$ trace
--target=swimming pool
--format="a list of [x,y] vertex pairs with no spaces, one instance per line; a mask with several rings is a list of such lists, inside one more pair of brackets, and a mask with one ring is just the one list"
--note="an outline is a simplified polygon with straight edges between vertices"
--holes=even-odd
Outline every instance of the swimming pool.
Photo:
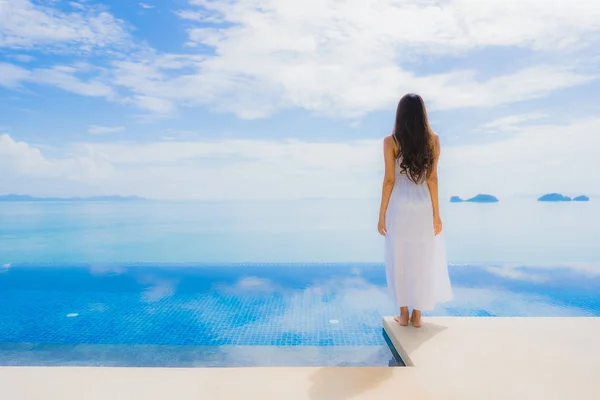
[[[102,265],[33,265],[20,264],[0,266],[0,365],[62,365],[210,367],[265,366],[398,366],[403,364],[388,344],[381,325],[381,317],[396,312],[386,295],[384,267],[377,264],[312,264],[158,265],[154,264]],[[600,316],[600,270],[597,265],[577,265],[526,267],[510,265],[490,266],[454,265],[450,269],[455,295],[454,301],[440,306],[428,315],[516,316]]]

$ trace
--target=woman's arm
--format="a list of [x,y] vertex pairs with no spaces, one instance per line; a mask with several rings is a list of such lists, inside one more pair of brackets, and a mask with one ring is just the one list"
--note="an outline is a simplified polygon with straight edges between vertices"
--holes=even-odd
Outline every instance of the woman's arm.
[[395,184],[395,168],[396,154],[395,143],[393,137],[389,136],[384,139],[384,151],[385,173],[382,188],[382,195],[379,216],[378,230],[380,234],[385,236],[387,232],[385,217],[392,191]]
[[439,136],[435,135],[434,138],[434,160],[432,168],[429,175],[427,179],[427,183],[430,193],[432,203],[434,220],[434,232],[436,236],[441,232],[442,228],[442,224],[439,209],[438,186],[438,175],[437,170],[439,158],[441,152],[441,148],[439,140]]

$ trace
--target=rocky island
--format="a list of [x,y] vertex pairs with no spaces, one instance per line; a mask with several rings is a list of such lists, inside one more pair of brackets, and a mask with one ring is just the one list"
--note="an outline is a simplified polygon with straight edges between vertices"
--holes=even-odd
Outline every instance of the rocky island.
[[571,198],[558,193],[552,193],[541,196],[538,200],[538,201],[543,202],[566,202],[571,201]]
[[590,198],[588,196],[582,195],[580,196],[576,196],[578,197],[573,198],[573,201],[577,201],[584,202],[590,201]]
[[491,195],[485,194],[479,194],[475,196],[466,200],[464,200],[460,197],[456,196],[451,197],[450,202],[455,203],[463,202],[480,203],[495,203],[499,201],[496,197]]

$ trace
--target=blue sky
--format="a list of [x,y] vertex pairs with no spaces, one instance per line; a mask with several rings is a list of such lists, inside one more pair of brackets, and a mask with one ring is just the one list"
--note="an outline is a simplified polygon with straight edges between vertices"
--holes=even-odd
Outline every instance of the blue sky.
[[412,90],[425,96],[432,124],[443,140],[441,195],[468,196],[483,191],[503,196],[536,195],[555,190],[571,195],[600,193],[600,176],[594,173],[599,167],[600,133],[600,3],[582,0],[575,9],[565,0],[478,1],[472,0],[305,0],[210,0],[132,1],[0,0],[0,192],[58,196],[116,194],[176,199],[328,197],[333,198],[378,197],[382,171],[381,140],[392,128],[396,103],[403,94]]

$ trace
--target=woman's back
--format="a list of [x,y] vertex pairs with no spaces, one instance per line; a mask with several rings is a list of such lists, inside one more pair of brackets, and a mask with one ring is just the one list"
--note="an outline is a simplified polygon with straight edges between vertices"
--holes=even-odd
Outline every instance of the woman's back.
[[[410,170],[406,170],[402,167],[403,159],[400,148],[397,142],[392,135],[388,137],[390,137],[392,141],[394,147],[395,161],[394,166],[394,170],[396,181],[396,187],[398,187],[400,183],[402,186],[406,185],[427,186],[427,174],[423,176],[421,180],[416,182],[410,176]],[[437,134],[431,133],[432,137],[432,141],[434,149],[434,154],[439,154],[438,145],[439,147],[439,138]]]
[[385,241],[385,257],[387,281],[390,294],[398,307],[411,307],[416,310],[431,310],[437,302],[449,300],[452,295],[447,266],[445,245],[441,229],[437,199],[437,162],[440,152],[439,137],[429,129],[422,99],[414,97],[403,99],[399,105],[394,134],[385,138],[386,177],[384,181],[382,201]]
[[395,161],[395,181],[386,213],[386,223],[387,231],[385,248],[386,270],[390,291],[399,306],[407,305],[420,310],[432,309],[437,301],[444,301],[452,297],[447,270],[445,243],[442,235],[436,236],[434,232],[434,213],[429,185],[426,178],[416,182],[410,177],[410,173],[402,169],[402,159],[400,155]]

